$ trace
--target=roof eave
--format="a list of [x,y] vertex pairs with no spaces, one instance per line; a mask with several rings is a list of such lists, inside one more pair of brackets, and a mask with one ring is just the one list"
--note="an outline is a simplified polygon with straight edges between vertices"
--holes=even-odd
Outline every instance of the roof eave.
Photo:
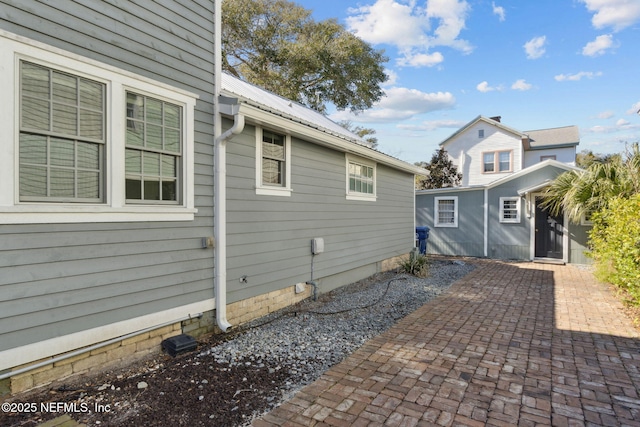
[[[257,125],[270,127],[321,146],[325,146],[339,151],[356,155],[378,162],[397,170],[416,175],[424,175],[429,174],[426,170],[390,156],[375,150],[361,143],[356,139],[351,139],[321,127],[276,110],[270,110],[261,105],[241,100],[240,105],[240,113],[246,117],[247,121]],[[225,116],[230,117],[228,113],[222,112]]]

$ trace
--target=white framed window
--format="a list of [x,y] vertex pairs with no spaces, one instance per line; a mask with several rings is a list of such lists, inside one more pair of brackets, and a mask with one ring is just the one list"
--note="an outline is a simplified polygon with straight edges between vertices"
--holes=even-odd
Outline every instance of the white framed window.
[[521,202],[519,197],[500,197],[500,208],[499,210],[500,220],[501,223],[520,223]]
[[346,188],[347,199],[352,200],[376,201],[376,164],[367,160],[350,156],[346,156],[346,167],[347,171]]
[[493,173],[512,172],[512,151],[496,151],[494,152],[487,152],[483,153],[483,173]]
[[479,131],[478,129],[478,138],[484,138],[485,136],[485,134],[484,129],[480,129]]
[[548,160],[556,160],[556,155],[543,155],[541,156],[540,157],[540,162],[542,162]]
[[585,226],[591,226],[594,224],[593,221],[593,217],[594,211],[587,211],[581,215],[580,224],[580,225]]
[[262,195],[283,196],[290,196],[292,192],[291,183],[291,138],[290,136],[256,126],[256,194]]
[[458,227],[458,196],[452,196],[448,197],[434,197],[434,227]]
[[[9,82],[0,86],[0,146],[4,154],[0,158],[0,224],[149,221],[177,221],[192,220],[196,211],[194,204],[194,114],[197,95],[63,50],[5,32],[0,32],[0,61],[8,66],[0,67],[0,81]],[[135,179],[140,185],[140,193],[132,192],[132,183]]]

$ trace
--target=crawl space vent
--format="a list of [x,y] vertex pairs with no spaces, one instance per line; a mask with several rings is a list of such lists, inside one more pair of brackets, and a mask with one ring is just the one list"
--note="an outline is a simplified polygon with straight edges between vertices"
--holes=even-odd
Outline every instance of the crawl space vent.
[[197,342],[194,338],[190,336],[185,334],[175,336],[165,339],[161,344],[163,349],[169,354],[174,357],[177,355],[195,350],[197,346]]

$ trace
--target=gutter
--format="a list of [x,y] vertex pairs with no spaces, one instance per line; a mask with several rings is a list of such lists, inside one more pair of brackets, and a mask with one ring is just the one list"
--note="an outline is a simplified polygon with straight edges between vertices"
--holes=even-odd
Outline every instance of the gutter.
[[[221,96],[221,76],[222,72],[221,65],[221,0],[215,0],[214,5],[214,122],[214,235],[216,239],[216,245],[214,255],[214,278],[216,319],[218,327],[225,333],[232,325],[228,321],[226,315],[226,284],[227,280],[226,261],[226,143],[235,136],[243,131],[245,123],[244,116],[239,111],[240,107],[238,99]],[[221,115],[222,110],[234,116],[234,125],[222,134],[221,130],[222,119]]]

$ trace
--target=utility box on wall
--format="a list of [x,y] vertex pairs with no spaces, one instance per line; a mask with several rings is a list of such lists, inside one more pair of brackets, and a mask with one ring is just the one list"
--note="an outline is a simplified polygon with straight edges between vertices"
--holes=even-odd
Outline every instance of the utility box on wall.
[[313,238],[311,241],[311,251],[313,255],[318,254],[324,252],[324,239],[322,238]]

